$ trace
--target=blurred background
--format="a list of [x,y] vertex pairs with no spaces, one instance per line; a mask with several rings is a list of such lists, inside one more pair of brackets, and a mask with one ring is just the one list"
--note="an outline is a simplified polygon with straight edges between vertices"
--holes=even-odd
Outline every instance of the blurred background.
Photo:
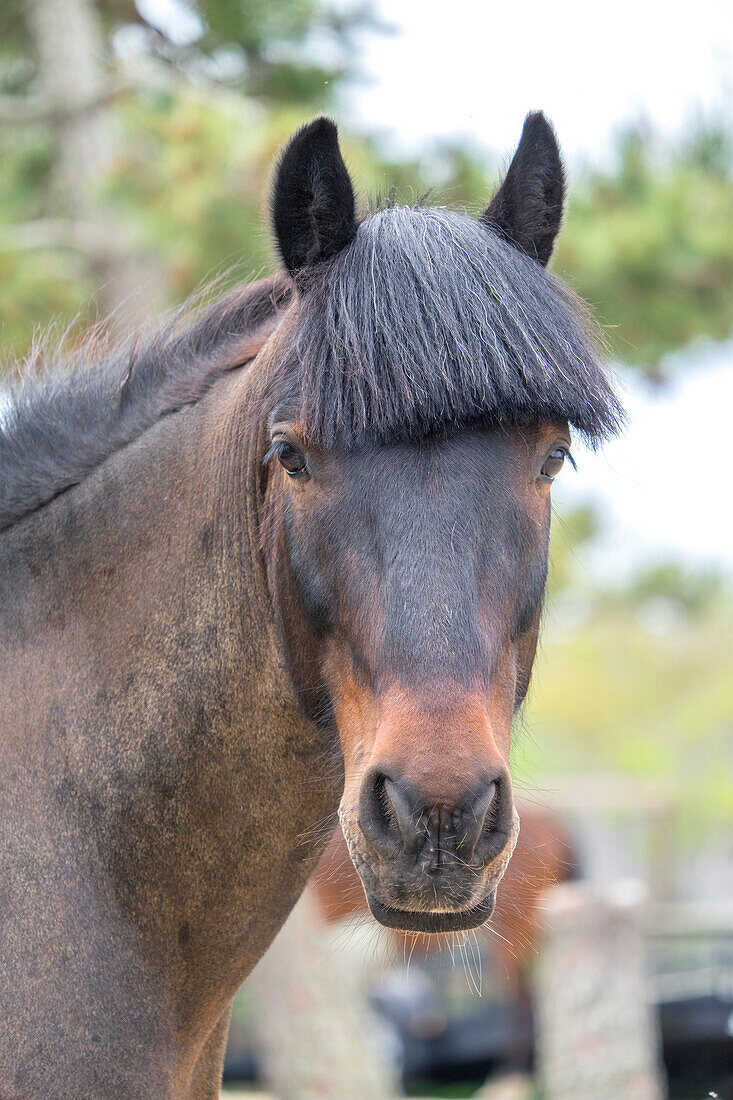
[[662,3],[621,0],[610,9],[566,1],[499,6],[479,1],[302,0],[2,0],[0,30],[0,370],[26,359],[41,331],[72,342],[99,318],[123,335],[217,276],[224,286],[272,271],[274,260],[266,223],[268,173],[282,141],[302,122],[325,110],[339,121],[347,161],[366,205],[386,194],[481,211],[516,145],[527,110],[542,108],[554,122],[567,159],[571,203],[552,267],[593,305],[630,412],[627,432],[597,455],[574,446],[578,472],[567,469],[556,486],[551,579],[544,634],[530,696],[515,731],[512,770],[523,807],[523,837],[491,932],[446,944],[392,940],[372,923],[336,842],[315,885],[236,1004],[225,1087],[269,1090],[293,1099],[400,1095],[590,1098],[733,1096],[733,542],[730,423],[733,400],[733,16],[729,3],[699,0],[683,19]]

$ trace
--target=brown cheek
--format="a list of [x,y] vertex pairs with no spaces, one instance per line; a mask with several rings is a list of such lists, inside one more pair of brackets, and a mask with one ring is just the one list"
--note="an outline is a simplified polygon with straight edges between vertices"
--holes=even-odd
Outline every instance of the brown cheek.
[[489,702],[490,724],[496,744],[504,760],[508,762],[510,747],[517,679],[517,668],[515,655],[511,646],[507,646],[498,665],[489,689]]
[[517,671],[514,706],[519,706],[523,701],[528,689],[538,641],[539,632],[540,612],[538,611],[536,618],[530,629],[519,638],[516,644],[516,667]]
[[353,668],[353,663],[346,645],[341,641],[333,638],[328,644],[323,664],[324,677],[328,685],[341,743],[348,784],[350,777],[360,772],[372,749],[374,734],[377,725],[378,705],[373,693],[357,680]]
[[479,610],[479,619],[482,632],[488,643],[488,661],[493,670],[488,688],[486,703],[491,727],[497,747],[506,761],[508,756],[515,703],[519,665],[515,646],[510,639],[511,625],[514,612],[512,602],[507,598],[498,614],[495,606],[487,600]]

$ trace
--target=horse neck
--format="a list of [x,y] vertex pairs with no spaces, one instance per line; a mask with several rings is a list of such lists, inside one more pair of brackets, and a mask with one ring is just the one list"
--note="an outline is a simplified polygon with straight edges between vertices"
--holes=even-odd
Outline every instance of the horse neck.
[[[259,549],[258,494],[263,444],[261,427],[246,420],[247,377],[234,375],[221,381],[201,402],[166,418],[72,490],[14,529],[2,548],[13,596],[0,603],[0,638],[26,641],[0,652],[24,745],[17,746],[41,791],[60,774],[68,777],[73,812],[92,816],[98,847],[112,852],[128,913],[139,924],[169,935],[162,924],[195,926],[203,895],[212,920],[199,945],[200,956],[240,958],[233,972],[240,981],[250,953],[272,936],[303,885],[321,846],[317,835],[305,846],[301,836],[337,808],[338,784],[323,779],[323,745],[293,698],[283,663]],[[246,947],[247,923],[242,917],[264,903],[269,903]],[[35,684],[34,700],[28,705],[27,683]],[[231,925],[221,918],[239,913]]]
[[246,380],[232,376],[221,381],[203,400],[161,420],[131,444],[114,454],[83,481],[0,536],[4,596],[0,605],[7,637],[15,631],[27,636],[37,627],[39,639],[53,629],[61,634],[60,664],[72,665],[78,655],[74,643],[81,627],[94,649],[96,672],[101,679],[118,677],[122,667],[148,662],[150,673],[158,662],[153,650],[179,651],[186,644],[222,657],[232,653],[235,633],[239,635],[238,667],[246,677],[249,646],[239,614],[243,603],[257,609],[260,625],[266,632],[270,625],[269,603],[258,560],[256,502],[252,492],[259,440],[257,425],[241,430],[233,442],[233,395]]

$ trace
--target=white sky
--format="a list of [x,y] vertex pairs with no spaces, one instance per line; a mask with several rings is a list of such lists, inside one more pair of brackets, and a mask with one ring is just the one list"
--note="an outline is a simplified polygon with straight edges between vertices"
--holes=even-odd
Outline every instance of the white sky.
[[505,155],[516,143],[526,111],[541,108],[551,117],[571,163],[581,157],[602,158],[609,148],[609,134],[625,121],[646,116],[664,131],[672,132],[687,124],[697,108],[733,107],[733,4],[728,0],[697,0],[693,5],[652,0],[615,0],[612,5],[573,0],[498,2],[490,0],[398,0],[376,0],[377,14],[396,29],[394,35],[365,35],[360,63],[367,80],[350,93],[347,104],[351,124],[384,133],[390,152],[414,152],[436,136],[468,137],[485,147]]
[[733,515],[731,421],[733,402],[733,339],[724,345],[710,346],[679,358],[670,383],[656,391],[628,376],[622,379],[625,388],[624,401],[629,417],[628,429],[596,454],[585,449],[579,442],[572,445],[579,469],[565,468],[552,489],[556,505],[592,502],[605,520],[605,531],[587,566],[624,572],[637,564],[669,559],[700,565],[714,565],[733,572]]

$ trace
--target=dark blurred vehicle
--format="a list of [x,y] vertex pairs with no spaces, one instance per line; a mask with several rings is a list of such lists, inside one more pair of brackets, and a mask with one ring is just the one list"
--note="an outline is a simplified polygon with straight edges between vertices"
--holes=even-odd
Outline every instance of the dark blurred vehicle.
[[[439,984],[422,963],[413,970],[410,983],[386,981],[374,990],[370,1001],[391,1034],[390,1048],[394,1050],[405,1091],[413,1092],[425,1083],[481,1082],[496,1073],[533,1065],[533,1036],[531,1012],[507,1011],[507,1006],[491,999],[467,998],[463,1008],[441,996]],[[662,1002],[658,1006],[663,1059],[668,1079],[670,1100],[690,1100],[690,1096],[708,1096],[712,1085],[719,1100],[733,1100],[733,998],[710,995]],[[255,1080],[258,1074],[257,1059],[251,1050],[228,1054],[224,1081]]]
[[[479,1082],[499,1072],[532,1069],[534,1043],[530,1000],[512,1002],[502,995],[502,986],[492,981],[490,965],[480,977],[475,947],[456,948],[452,954],[432,955],[410,964],[409,972],[396,968],[372,989],[370,1000],[387,1034],[387,1048],[393,1052],[406,1092],[414,1092],[423,1083]],[[682,931],[649,936],[652,980],[670,1100],[685,1100],[715,1092],[720,1100],[733,1100],[733,931],[708,932]],[[230,1050],[225,1067],[225,1080],[251,1080],[257,1077],[257,1059],[251,1050],[240,1045],[238,1051]],[[479,980],[488,984],[480,998],[476,995]]]
[[659,908],[648,937],[648,955],[651,972],[650,979],[657,1006],[664,1061],[668,1076],[670,1100],[689,1100],[690,1096],[717,1094],[718,1100],[733,1100],[733,911],[728,908],[683,903]]
[[[370,999],[373,1007],[393,1029],[403,1087],[410,1092],[426,1081],[445,1083],[473,1081],[479,1083],[489,1076],[509,1068],[530,1068],[532,1060],[533,1043],[531,1013],[527,1011],[517,1012],[516,1007],[491,996],[479,998],[466,987],[466,997],[456,996],[454,978],[436,969],[435,960],[429,960],[411,971],[407,980],[401,972],[375,988]],[[447,976],[449,992],[444,987]]]
[[[480,1081],[498,1071],[532,1068],[533,1060],[533,1028],[530,1002],[506,1004],[492,995],[476,998],[470,971],[465,976],[461,966],[475,967],[475,960],[456,949],[454,958],[430,957],[414,965],[408,980],[396,974],[373,990],[372,1004],[390,1024],[398,1041],[403,1082],[406,1091],[414,1091],[422,1082]],[[654,996],[670,1100],[690,1100],[690,1096],[717,1094],[720,1100],[733,1100],[733,930],[685,926],[675,919],[675,927],[654,931],[649,937],[650,983]]]
[[[370,999],[380,1021],[384,1042],[394,1058],[408,1092],[427,1082],[479,1082],[499,1072],[531,1071],[535,1057],[530,982],[526,971],[537,951],[537,910],[546,881],[568,876],[568,853],[573,851],[565,835],[546,816],[529,813],[524,849],[518,849],[507,873],[509,883],[497,930],[468,938],[465,946],[442,947],[440,938],[408,937],[404,951],[409,967],[396,967],[372,987]],[[672,902],[653,906],[648,912],[647,953],[650,993],[657,1012],[658,1027],[671,1100],[716,1094],[719,1100],[733,1100],[733,908]],[[327,920],[349,917],[365,907],[364,894],[339,834],[330,846],[313,882]],[[247,1039],[231,1049],[224,1072],[226,1079],[247,1079],[257,1072]],[[517,913],[525,920],[519,927]]]

